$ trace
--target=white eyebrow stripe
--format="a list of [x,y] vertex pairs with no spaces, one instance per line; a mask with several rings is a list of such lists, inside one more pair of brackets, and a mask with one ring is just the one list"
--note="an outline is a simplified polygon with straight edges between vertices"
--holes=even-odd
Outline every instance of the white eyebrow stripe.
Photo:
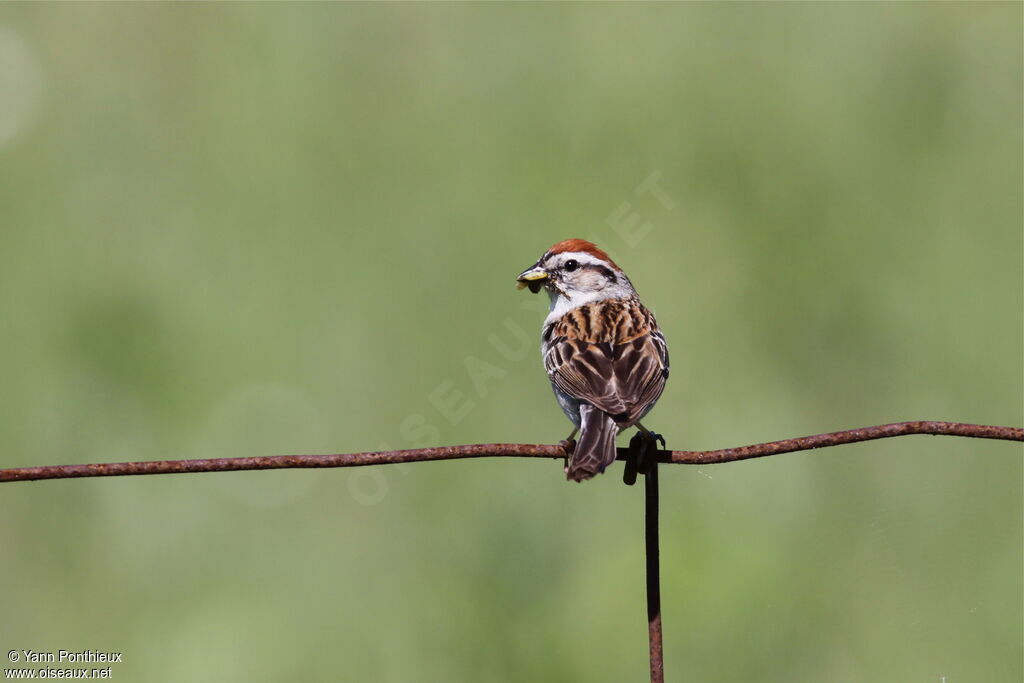
[[551,257],[553,263],[563,264],[570,260],[575,260],[582,265],[599,265],[608,267],[614,270],[608,262],[597,258],[590,254],[585,252],[562,252]]

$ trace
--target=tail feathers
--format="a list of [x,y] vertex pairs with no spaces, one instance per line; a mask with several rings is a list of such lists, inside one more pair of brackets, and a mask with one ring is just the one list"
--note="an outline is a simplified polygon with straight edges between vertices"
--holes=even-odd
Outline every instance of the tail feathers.
[[607,414],[588,404],[583,404],[580,409],[581,415],[580,439],[573,452],[566,471],[567,479],[579,482],[589,479],[605,470],[616,458],[615,438],[619,430],[614,420]]

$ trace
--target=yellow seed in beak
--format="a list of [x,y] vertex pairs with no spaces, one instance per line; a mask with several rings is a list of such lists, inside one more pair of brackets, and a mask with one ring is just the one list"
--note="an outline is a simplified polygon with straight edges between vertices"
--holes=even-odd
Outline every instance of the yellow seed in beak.
[[541,281],[547,279],[549,276],[547,272],[540,268],[535,268],[522,273],[517,279],[517,289],[521,289],[525,287],[529,287],[532,293],[536,293],[541,289]]

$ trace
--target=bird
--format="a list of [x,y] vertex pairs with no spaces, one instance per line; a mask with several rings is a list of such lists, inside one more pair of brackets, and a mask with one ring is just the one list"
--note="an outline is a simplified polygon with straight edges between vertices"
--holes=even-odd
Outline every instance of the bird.
[[517,288],[528,288],[534,294],[547,290],[551,308],[541,327],[541,351],[543,364],[560,407],[574,425],[569,440],[579,431],[579,439],[565,465],[566,479],[581,482],[600,474],[616,459],[615,437],[622,431],[635,425],[647,436],[655,436],[638,423],[651,410],[662,393],[669,374],[668,346],[653,314],[642,303],[629,278],[602,249],[583,239],[566,239],[555,244],[517,277]]

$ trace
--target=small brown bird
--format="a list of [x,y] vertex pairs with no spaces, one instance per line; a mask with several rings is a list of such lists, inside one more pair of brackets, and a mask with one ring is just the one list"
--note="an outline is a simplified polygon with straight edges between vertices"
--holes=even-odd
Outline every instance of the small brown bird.
[[554,244],[535,264],[517,276],[518,287],[527,287],[534,293],[546,288],[552,305],[542,328],[542,355],[545,368],[560,406],[575,426],[570,438],[579,430],[581,436],[565,469],[568,480],[583,481],[601,473],[616,459],[615,438],[619,432],[634,425],[647,432],[638,422],[651,410],[664,388],[669,372],[668,347],[653,315],[644,307],[626,274],[599,248],[586,240],[570,239]]

